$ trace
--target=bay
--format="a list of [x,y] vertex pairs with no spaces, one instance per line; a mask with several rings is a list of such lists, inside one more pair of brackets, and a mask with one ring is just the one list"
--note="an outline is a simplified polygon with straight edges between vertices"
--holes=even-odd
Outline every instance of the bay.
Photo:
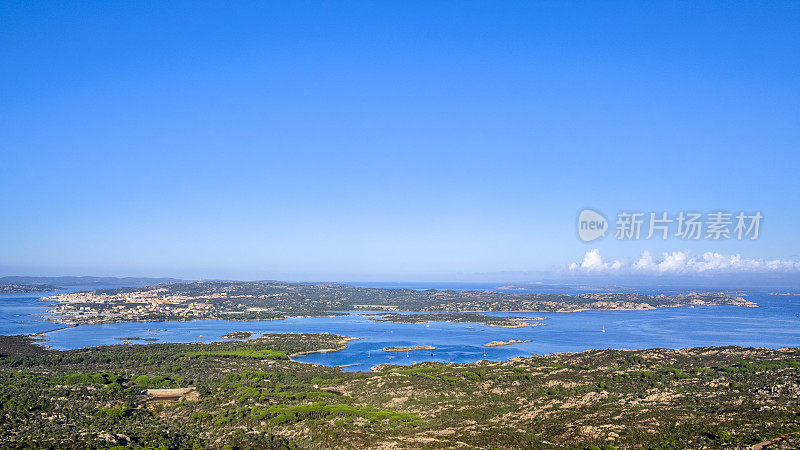
[[[588,311],[569,313],[486,313],[492,315],[543,316],[545,326],[509,329],[478,324],[434,322],[426,324],[377,323],[367,319],[364,311],[352,312],[344,316],[305,318],[294,317],[283,320],[259,321],[228,321],[220,320],[148,322],[85,325],[48,332],[41,343],[53,349],[66,350],[85,347],[120,344],[123,338],[153,339],[157,342],[209,342],[223,340],[222,335],[235,331],[249,331],[257,333],[331,333],[358,338],[341,351],[306,355],[295,359],[301,362],[343,367],[347,371],[367,371],[373,366],[386,363],[404,365],[425,361],[456,362],[474,362],[481,359],[501,361],[516,357],[557,352],[577,352],[598,348],[633,349],[736,345],[775,348],[800,346],[800,295],[774,295],[762,290],[745,290],[744,297],[759,304],[758,308],[711,306],[664,308],[647,311]],[[0,334],[31,334],[59,328],[59,323],[42,322],[49,303],[40,300],[40,294],[5,294],[0,296]],[[449,285],[437,283],[436,288],[495,290],[500,285]],[[412,347],[417,345],[434,346],[436,350],[418,350],[406,352],[385,352],[384,347]],[[500,347],[482,347],[490,341],[507,341],[512,339],[532,341]],[[411,285],[395,284],[369,287],[411,287],[426,290],[430,285],[419,283]],[[637,289],[640,292],[663,292],[657,287]],[[567,288],[572,294],[578,289]],[[554,292],[549,286],[545,292]]]

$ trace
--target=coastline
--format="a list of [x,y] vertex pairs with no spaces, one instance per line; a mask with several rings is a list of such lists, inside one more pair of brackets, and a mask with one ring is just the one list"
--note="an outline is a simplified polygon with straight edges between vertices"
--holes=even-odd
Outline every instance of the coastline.
[[71,323],[64,326],[44,331],[31,334],[28,336],[35,337],[44,337],[43,335],[48,333],[65,329],[77,327],[82,324],[76,323]]
[[418,345],[411,347],[391,347],[393,346],[383,348],[382,351],[389,352],[405,352],[421,350],[435,350],[436,348],[435,346],[425,345]]
[[[494,342],[498,343],[512,336],[516,338],[517,336],[521,339],[528,336],[529,332],[519,333],[509,333],[497,334],[484,328],[483,332],[486,339],[481,339],[476,342],[470,340],[470,345],[473,345],[487,347],[502,347],[508,345],[512,345],[518,342],[507,343],[503,345],[496,344],[496,345],[489,346],[483,343],[490,343]],[[525,310],[509,311],[487,311],[475,310],[476,313],[490,313],[494,315],[491,317],[501,316],[505,313],[530,314],[530,317],[513,317],[514,320],[521,321],[546,319],[546,317],[532,317],[535,316],[547,316],[546,311]],[[312,353],[325,353],[346,350],[349,346],[347,342],[354,338],[343,340],[342,345],[332,348],[322,349],[317,351],[288,355],[293,361],[300,362],[304,364],[313,364],[315,363],[306,362],[296,359]],[[45,337],[46,334],[55,331],[62,330],[84,324],[85,323],[68,323],[68,324],[55,328],[41,332],[32,334],[33,337]],[[174,320],[177,323],[173,325],[169,325],[170,329],[178,329],[182,327],[178,323],[189,321],[215,320],[217,319],[205,318]],[[693,308],[698,305],[690,304],[683,305],[664,305],[653,309],[675,308],[679,306],[688,306],[689,308]],[[112,323],[128,323],[145,322],[149,323],[155,321],[149,320],[132,320],[128,321],[116,321]],[[93,332],[92,328],[80,331],[77,331],[75,335],[91,335]],[[183,342],[196,342],[201,343],[201,339],[196,341],[192,340],[193,336],[182,336]],[[581,311],[594,311],[598,312],[609,311],[612,309],[598,309],[592,308],[583,310]],[[698,306],[744,306],[742,305],[728,305],[706,304],[701,304]],[[412,347],[406,348],[404,347],[394,351],[400,352],[405,351],[411,351],[416,350]],[[252,319],[245,322],[261,322],[264,320],[282,320],[280,319]],[[501,328],[518,328],[494,324],[489,324],[489,326],[495,326]],[[299,315],[297,316],[288,316],[291,317],[320,317],[316,315]],[[536,323],[528,325],[521,325],[524,326],[538,326],[547,325],[544,323]],[[70,344],[61,344],[61,348],[67,349],[70,348]],[[346,357],[338,356],[333,359],[344,360],[348,362]],[[460,322],[466,325],[476,324],[474,323],[481,324],[478,322]],[[413,324],[424,324],[431,321],[417,321]],[[105,332],[104,335],[115,332],[116,327],[112,327],[110,332]],[[350,312],[351,317],[354,315],[364,315],[359,312]],[[60,337],[56,338],[51,338],[56,341],[60,340],[63,342],[64,338]],[[632,309],[624,308],[622,310],[632,310],[630,311],[642,310],[637,308]],[[171,322],[172,320],[158,320],[154,322]],[[133,336],[126,334],[117,334],[111,336]],[[212,335],[206,333],[207,339],[217,339],[211,337]],[[116,345],[116,343],[105,343],[97,345]],[[351,357],[356,360],[360,360],[358,354]],[[434,312],[427,312],[422,313],[434,315],[438,313]],[[49,348],[46,343],[42,343],[41,346],[45,348]],[[210,327],[213,328],[218,326],[216,325],[206,325],[206,327]],[[704,308],[707,312],[713,310],[713,308]],[[219,325],[219,327],[230,327],[230,325]],[[391,340],[383,345],[395,343]],[[339,367],[353,367],[349,364]],[[747,313],[739,313],[739,315],[747,316]],[[377,346],[372,351],[378,350],[381,347]],[[664,345],[663,348],[673,348],[667,345]],[[326,317],[334,317],[337,315],[326,315]],[[276,331],[276,333],[283,333],[288,331]],[[318,365],[326,365],[329,363],[318,363]],[[569,312],[580,312],[576,310],[568,311]],[[286,327],[281,326],[277,328],[282,329]],[[434,331],[435,327],[431,327],[431,331]],[[453,323],[458,323],[461,321],[453,321]],[[497,330],[497,333],[501,333],[501,330]],[[426,349],[424,346],[418,349]],[[502,356],[499,360],[505,360]],[[597,347],[597,349],[604,348],[606,347]],[[444,360],[450,361],[449,357]],[[224,335],[222,339],[219,340],[222,341],[225,337]],[[612,349],[617,347],[608,347]],[[324,361],[329,360],[326,357]],[[410,341],[414,342],[415,338]],[[774,347],[765,347],[768,348],[776,348]],[[475,352],[472,348],[470,351]],[[240,322],[240,320],[236,320],[236,322]],[[59,325],[63,325],[62,321]],[[499,339],[495,341],[491,339]],[[507,351],[515,351],[511,349]],[[550,353],[542,353],[546,355]],[[471,331],[478,331],[476,330],[468,330]],[[424,342],[424,339],[419,339]],[[536,330],[537,332],[543,330]],[[561,316],[562,318],[567,316]],[[411,326],[409,329],[413,329]],[[122,338],[117,338],[118,340]],[[204,342],[209,342],[208,340]]]
[[314,350],[315,351],[309,351],[299,352],[287,355],[289,360],[295,362],[305,364],[317,365],[317,364],[294,360],[296,359],[293,358],[305,356],[312,354],[321,353],[328,353],[340,351],[349,348],[349,342],[354,340],[358,340],[361,338],[355,337],[346,336],[342,338],[340,346],[335,348]]
[[[64,293],[40,298],[51,303],[53,308],[46,313],[47,321],[88,324],[153,321],[226,320],[246,321],[343,315],[366,306],[380,310],[414,314],[465,315],[485,313],[530,313],[649,310],[668,307],[710,305],[753,307],[758,306],[742,297],[719,292],[690,292],[673,295],[606,292],[586,294],[510,294],[497,291],[443,290],[410,291],[405,289],[364,288],[345,284],[310,284],[279,282],[244,282],[200,281],[147,286],[139,288],[122,288]],[[490,325],[514,328],[516,324],[503,323],[502,318],[487,317],[482,320],[448,319],[441,320],[448,322],[479,322]],[[285,302],[286,295],[299,297],[297,301]],[[323,304],[308,299],[332,298]],[[402,323],[417,322],[412,318],[399,318]],[[508,318],[508,322],[525,320],[520,318]]]
[[521,340],[512,339],[508,341],[492,341],[481,345],[484,347],[499,347],[511,345],[521,343],[529,343],[533,341],[531,339]]

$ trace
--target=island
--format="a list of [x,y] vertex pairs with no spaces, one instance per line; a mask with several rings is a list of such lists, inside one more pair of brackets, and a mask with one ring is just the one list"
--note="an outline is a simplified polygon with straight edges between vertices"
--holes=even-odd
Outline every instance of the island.
[[[313,317],[339,315],[356,310],[380,310],[384,312],[409,311],[444,314],[440,317],[447,321],[475,321],[488,324],[501,320],[510,326],[531,326],[512,322],[526,319],[454,316],[453,313],[510,312],[572,312],[590,310],[649,310],[661,307],[674,307],[704,305],[719,305],[755,307],[755,303],[723,293],[696,292],[674,295],[650,295],[634,293],[546,294],[519,294],[514,292],[393,289],[370,288],[334,283],[291,283],[272,281],[245,282],[231,281],[168,282],[151,286],[83,291],[46,297],[42,300],[55,304],[48,320],[76,324],[145,321],[215,319],[232,320],[278,320],[288,317]],[[395,320],[412,320],[404,317],[389,316]]]
[[435,350],[436,348],[435,346],[423,345],[418,345],[411,347],[396,347],[392,346],[383,348],[382,350],[388,352],[406,352],[420,350]]
[[532,341],[530,340],[517,340],[511,339],[513,340],[505,341],[492,341],[488,343],[484,344],[482,344],[482,346],[487,347],[497,347],[506,346],[519,343],[528,343]]
[[222,338],[229,339],[249,339],[253,336],[254,332],[244,331],[240,331],[236,332],[230,332],[223,335],[222,334]]
[[47,292],[59,291],[64,288],[48,284],[30,284],[8,283],[0,283],[0,294],[5,294]]
[[434,313],[416,314],[382,313],[368,316],[368,320],[376,322],[387,322],[413,324],[418,324],[434,322],[471,323],[478,323],[490,326],[509,328],[516,328],[532,326],[542,326],[546,324],[542,323],[531,323],[528,321],[540,321],[546,319],[542,317],[493,316],[484,314],[472,313]]

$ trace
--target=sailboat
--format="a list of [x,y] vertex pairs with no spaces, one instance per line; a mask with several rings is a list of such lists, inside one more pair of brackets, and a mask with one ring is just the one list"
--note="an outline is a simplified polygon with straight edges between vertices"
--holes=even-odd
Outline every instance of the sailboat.
[[601,330],[602,333],[605,333],[606,331],[604,325],[603,328]]

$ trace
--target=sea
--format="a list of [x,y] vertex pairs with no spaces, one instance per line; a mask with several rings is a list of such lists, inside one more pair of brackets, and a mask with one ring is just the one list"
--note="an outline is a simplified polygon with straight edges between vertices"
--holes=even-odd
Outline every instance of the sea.
[[[236,321],[214,320],[116,323],[61,328],[63,324],[44,322],[52,303],[42,299],[42,294],[0,294],[0,335],[17,335],[47,332],[39,343],[52,349],[63,350],[118,344],[141,345],[148,343],[209,342],[225,340],[221,335],[236,331],[259,333],[328,333],[354,337],[346,349],[327,353],[316,353],[296,358],[300,362],[342,367],[343,371],[367,371],[379,364],[407,365],[425,361],[470,363],[480,360],[505,361],[515,357],[610,348],[615,349],[681,348],[705,346],[739,346],[775,348],[800,346],[800,291],[777,291],[766,289],[727,290],[758,304],[757,308],[725,306],[706,306],[666,308],[644,311],[588,311],[568,313],[485,313],[491,315],[512,315],[526,317],[542,317],[544,326],[513,328],[494,327],[475,323],[432,322],[425,324],[378,323],[368,320],[365,311],[350,311],[347,315],[260,321]],[[352,283],[367,287],[429,289],[509,290],[501,284],[481,283]],[[513,288],[513,292],[582,293],[599,291],[591,288],[560,286],[522,286]],[[655,287],[605,288],[601,292],[677,293],[709,290]],[[386,347],[412,347],[417,345],[432,346],[436,349],[401,352],[382,351]],[[498,347],[484,347],[490,341],[508,341],[513,339],[527,342]],[[98,289],[94,286],[69,290]]]

